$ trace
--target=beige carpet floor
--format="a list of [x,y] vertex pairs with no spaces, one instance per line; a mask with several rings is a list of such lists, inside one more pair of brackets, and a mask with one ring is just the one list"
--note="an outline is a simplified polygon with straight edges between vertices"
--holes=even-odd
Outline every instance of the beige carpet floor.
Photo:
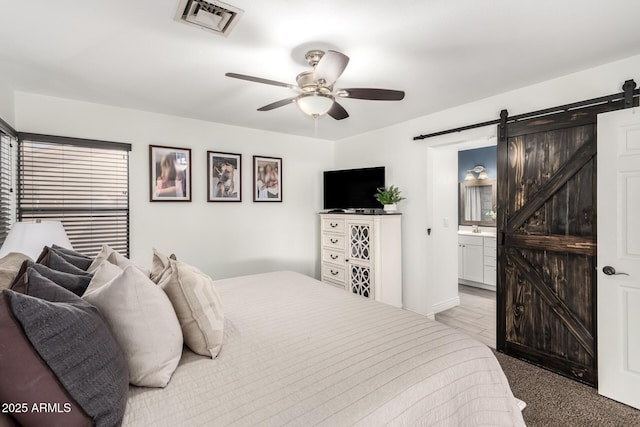
[[538,367],[503,354],[494,352],[508,379],[514,395],[528,404],[522,413],[527,426],[532,427],[542,426],[547,427],[580,427],[589,426],[606,427],[610,426],[621,427],[640,426],[640,411],[620,403],[598,395],[595,389]]

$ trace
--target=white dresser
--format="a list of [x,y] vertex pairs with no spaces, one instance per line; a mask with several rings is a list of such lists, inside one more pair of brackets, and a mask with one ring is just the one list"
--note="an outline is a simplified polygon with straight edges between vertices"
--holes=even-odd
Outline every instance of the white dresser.
[[458,269],[459,283],[496,291],[496,277],[497,274],[496,265],[497,252],[495,236],[488,236],[464,234],[459,234],[458,237]]
[[364,214],[320,214],[321,222],[321,231],[322,281],[356,294],[398,307],[402,307],[401,228],[402,215],[397,214],[365,215]]

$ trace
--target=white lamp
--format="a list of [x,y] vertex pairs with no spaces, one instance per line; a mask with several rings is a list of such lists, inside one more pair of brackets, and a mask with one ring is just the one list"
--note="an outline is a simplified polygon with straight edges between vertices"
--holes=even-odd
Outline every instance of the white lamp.
[[320,116],[326,114],[331,108],[334,102],[333,96],[330,94],[315,93],[301,94],[296,99],[297,106],[306,114],[312,116]]
[[51,246],[55,244],[59,246],[72,249],[72,246],[60,221],[38,221],[36,222],[18,222],[14,223],[0,250],[0,258],[12,252],[16,252],[24,254],[35,260],[41,252],[44,246]]

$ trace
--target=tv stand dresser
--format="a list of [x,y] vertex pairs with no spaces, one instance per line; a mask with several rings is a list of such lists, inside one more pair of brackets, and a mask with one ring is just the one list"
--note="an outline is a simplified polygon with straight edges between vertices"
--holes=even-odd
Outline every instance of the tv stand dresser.
[[321,280],[327,283],[359,295],[397,307],[402,307],[401,214],[321,213]]

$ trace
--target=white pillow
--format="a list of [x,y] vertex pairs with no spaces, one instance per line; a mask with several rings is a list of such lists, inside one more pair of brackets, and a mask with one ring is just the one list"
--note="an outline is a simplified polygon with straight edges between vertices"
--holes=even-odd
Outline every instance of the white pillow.
[[150,275],[151,280],[156,284],[160,282],[165,274],[170,274],[171,268],[169,260],[169,257],[160,252],[154,248],[153,249],[152,266],[151,270]]
[[93,291],[105,285],[121,274],[124,270],[119,267],[105,260],[100,265],[93,273],[93,276],[85,292],[85,294]]
[[92,273],[106,260],[118,266],[123,269],[128,266],[134,266],[144,273],[148,278],[150,274],[149,268],[139,265],[128,259],[104,243],[101,250],[97,255],[87,270],[87,272]]
[[166,293],[171,301],[181,326],[185,343],[194,353],[215,358],[220,351],[223,341],[224,314],[222,308],[222,301],[211,278],[196,268],[181,261],[169,259],[171,269],[162,276],[158,284]]
[[181,328],[171,303],[163,291],[134,266],[128,266],[118,275],[107,283],[84,294],[82,298],[99,308],[124,352],[128,365],[131,385],[154,387],[166,387],[179,362],[182,353],[183,341]]

